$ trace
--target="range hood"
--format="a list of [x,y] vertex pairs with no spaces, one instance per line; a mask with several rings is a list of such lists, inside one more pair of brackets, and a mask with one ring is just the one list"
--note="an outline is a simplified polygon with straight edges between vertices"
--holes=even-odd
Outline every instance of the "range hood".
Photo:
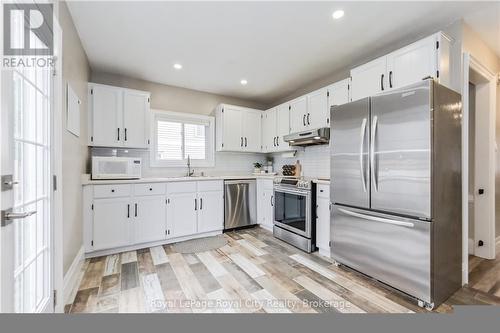
[[306,146],[315,145],[328,144],[330,137],[330,129],[331,128],[327,127],[322,128],[300,132],[291,134],[284,136],[284,141],[289,143],[290,146]]

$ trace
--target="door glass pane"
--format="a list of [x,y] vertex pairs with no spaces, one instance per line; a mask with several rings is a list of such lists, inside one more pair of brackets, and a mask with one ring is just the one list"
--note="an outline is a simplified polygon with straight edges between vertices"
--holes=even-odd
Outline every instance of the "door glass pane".
[[33,202],[36,198],[36,189],[37,183],[36,179],[37,167],[36,148],[33,144],[25,143],[23,147],[23,165],[24,181],[22,182],[24,190],[24,202]]
[[275,221],[285,224],[301,231],[306,231],[306,197],[301,195],[279,192],[275,192]]

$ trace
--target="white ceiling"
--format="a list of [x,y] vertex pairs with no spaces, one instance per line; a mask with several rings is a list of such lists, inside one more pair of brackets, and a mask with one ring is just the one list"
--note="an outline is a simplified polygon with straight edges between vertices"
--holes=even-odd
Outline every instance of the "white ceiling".
[[[437,30],[461,17],[475,12],[488,5],[469,2],[352,2],[348,3],[332,2],[140,2],[70,2],[68,5],[93,70],[114,73],[160,83],[248,99],[267,104],[289,95],[306,84],[325,77],[335,71],[357,63],[368,55],[403,39],[416,38]],[[346,12],[341,20],[333,20],[331,16],[333,11],[340,8]],[[183,65],[183,69],[179,71],[172,68],[177,61]],[[239,83],[242,78],[248,79],[248,85],[243,86]]]

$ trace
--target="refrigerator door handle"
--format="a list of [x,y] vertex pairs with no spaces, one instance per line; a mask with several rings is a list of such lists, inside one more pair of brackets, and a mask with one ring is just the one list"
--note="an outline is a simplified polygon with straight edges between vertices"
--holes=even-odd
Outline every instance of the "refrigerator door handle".
[[413,228],[414,227],[414,223],[389,219],[381,217],[373,216],[350,211],[342,208],[337,208],[339,211],[347,215],[377,222],[401,226]]
[[374,115],[372,123],[371,138],[371,144],[370,151],[371,163],[370,161],[371,166],[372,182],[374,186],[374,190],[378,193],[378,185],[377,181],[376,176],[377,171],[375,167],[375,144],[376,132],[378,121],[378,117]]
[[365,193],[367,192],[367,188],[365,176],[364,159],[364,155],[363,157],[364,152],[364,148],[365,136],[366,128],[367,118],[363,118],[361,126],[360,139],[360,149],[359,158],[361,177],[363,189]]

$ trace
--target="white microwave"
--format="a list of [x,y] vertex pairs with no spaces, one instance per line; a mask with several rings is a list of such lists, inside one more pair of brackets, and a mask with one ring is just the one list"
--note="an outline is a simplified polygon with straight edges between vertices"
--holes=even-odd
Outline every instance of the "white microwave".
[[141,178],[141,171],[142,163],[141,158],[125,157],[117,157],[95,156],[92,159],[92,179],[137,179]]

